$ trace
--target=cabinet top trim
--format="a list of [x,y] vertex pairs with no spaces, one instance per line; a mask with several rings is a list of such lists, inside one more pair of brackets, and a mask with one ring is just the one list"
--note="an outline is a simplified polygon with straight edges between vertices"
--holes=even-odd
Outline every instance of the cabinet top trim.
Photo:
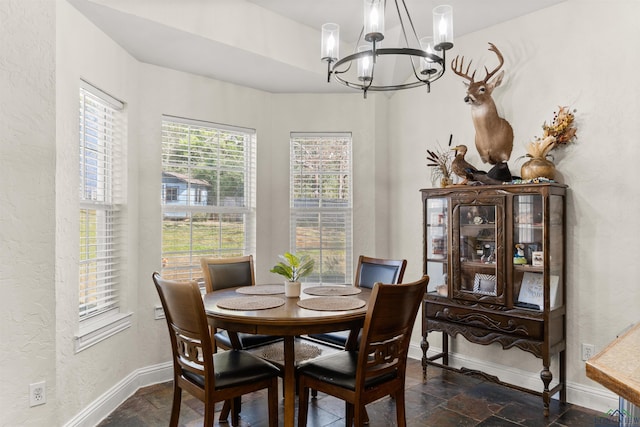
[[486,192],[493,192],[497,194],[501,193],[505,194],[520,193],[545,193],[557,195],[564,195],[568,185],[557,183],[543,183],[539,184],[515,184],[493,185],[455,185],[443,188],[433,187],[435,188],[426,188],[419,190],[423,193],[442,195],[446,195],[464,192]]

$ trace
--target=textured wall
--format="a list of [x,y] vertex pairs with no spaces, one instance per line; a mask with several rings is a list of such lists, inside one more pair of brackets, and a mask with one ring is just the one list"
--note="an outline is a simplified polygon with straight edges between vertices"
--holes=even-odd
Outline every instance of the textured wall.
[[47,425],[55,408],[51,404],[29,408],[28,383],[47,380],[47,399],[55,401],[55,338],[54,265],[55,220],[54,199],[55,145],[55,1],[40,1],[0,0],[0,153],[0,288],[3,294],[0,305],[0,426]]
[[[56,27],[57,34],[56,53],[56,207],[56,360],[58,396],[55,403],[60,426],[90,405],[138,368],[145,359],[138,344],[138,322],[137,239],[137,210],[138,202],[137,169],[137,104],[136,100],[137,62],[133,58],[65,1],[61,0],[57,4]],[[127,118],[127,132],[125,136],[125,155],[128,166],[128,186],[126,190],[127,233],[125,239],[128,250],[124,258],[126,269],[122,278],[121,311],[134,313],[131,327],[79,353],[75,353],[74,342],[79,329],[78,314],[78,187],[78,98],[80,79],[83,79],[125,103],[125,114]]]
[[[421,210],[419,188],[430,186],[424,151],[453,132],[456,141],[471,145],[473,130],[460,79],[449,73],[428,94],[420,89],[396,93],[388,100],[371,96],[365,103],[358,94],[335,97],[324,95],[274,95],[138,63],[62,0],[0,0],[0,239],[0,284],[6,296],[0,300],[0,426],[62,424],[86,408],[133,372],[169,359],[165,323],[153,319],[153,308],[158,302],[148,277],[160,265],[159,146],[160,114],[167,113],[258,128],[258,147],[258,281],[273,280],[265,270],[289,241],[284,219],[288,216],[288,135],[291,130],[354,131],[356,214],[355,252],[397,255],[408,258],[407,281],[422,273]],[[599,350],[621,329],[636,319],[634,308],[640,298],[635,282],[638,226],[631,214],[639,204],[631,172],[639,150],[633,139],[639,132],[636,69],[640,68],[639,54],[632,47],[640,31],[629,18],[640,13],[638,2],[618,1],[614,9],[605,1],[571,0],[557,6],[459,39],[452,53],[474,56],[475,64],[489,58],[486,42],[495,42],[505,55],[507,80],[495,91],[499,106],[515,128],[516,138],[512,164],[524,153],[523,144],[533,136],[559,103],[577,107],[579,141],[558,164],[563,180],[570,185],[568,216],[568,379],[574,388],[596,386],[584,377],[584,364],[579,359],[579,343],[590,342]],[[134,311],[132,328],[77,355],[73,351],[73,339],[77,329],[77,253],[75,197],[77,193],[76,146],[77,82],[82,77],[126,102],[129,119],[129,270],[123,295],[124,309]],[[538,364],[516,351],[504,353],[494,347],[465,346],[460,338],[453,349],[480,360],[496,360],[537,374]],[[28,409],[28,383],[46,379],[49,404]]]

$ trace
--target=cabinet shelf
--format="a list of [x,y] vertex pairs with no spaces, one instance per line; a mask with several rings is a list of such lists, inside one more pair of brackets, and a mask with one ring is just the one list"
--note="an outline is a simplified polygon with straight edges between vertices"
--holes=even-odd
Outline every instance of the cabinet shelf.
[[541,266],[533,266],[531,265],[528,264],[524,265],[513,265],[514,271],[543,273],[545,269]]

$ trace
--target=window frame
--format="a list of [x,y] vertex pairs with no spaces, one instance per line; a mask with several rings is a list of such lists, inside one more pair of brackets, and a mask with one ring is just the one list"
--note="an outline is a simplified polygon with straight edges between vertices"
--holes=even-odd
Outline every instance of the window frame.
[[[316,262],[313,273],[307,278],[307,282],[336,283],[351,283],[353,275],[353,140],[351,132],[290,132],[290,251],[302,253],[308,252],[312,255]],[[300,195],[305,190],[295,189],[296,185],[301,185],[303,172],[296,167],[297,157],[295,145],[303,141],[309,143],[315,140],[319,144],[334,144],[339,140],[344,140],[347,145],[342,154],[347,156],[347,170],[341,169],[322,169],[316,171],[318,177],[340,174],[347,178],[347,184],[341,189],[349,195],[345,200],[345,205],[341,207],[339,202],[332,203],[327,200],[323,201],[322,196],[314,199],[303,198],[304,203],[296,203],[296,190]],[[344,259],[336,262],[345,264],[340,274],[331,271],[331,264],[327,258],[325,263],[325,254],[341,249],[331,246],[330,239],[323,237],[336,231],[334,225],[340,225],[340,221],[335,221],[340,217],[344,218],[343,224],[344,242]],[[298,225],[300,221],[313,220],[314,216],[319,220],[317,235],[318,246],[314,247],[298,245]],[[322,184],[320,184],[319,193],[323,193]],[[300,179],[296,180],[297,173],[301,174]]]
[[[79,352],[131,326],[131,313],[123,312],[121,297],[126,258],[124,241],[126,236],[125,211],[126,165],[126,118],[125,103],[82,80],[79,86],[79,200],[79,234],[80,240],[78,298],[78,332],[75,336],[75,352]],[[91,308],[87,305],[91,294],[95,298]]]
[[[163,229],[162,238],[162,275],[174,279],[189,279],[202,280],[200,257],[226,257],[253,254],[256,248],[256,179],[257,133],[254,129],[168,115],[162,115],[162,169],[163,179],[167,178],[167,174],[173,174],[174,179],[180,177],[185,180],[186,190],[181,194],[179,189],[177,200],[167,203],[166,194],[169,184],[162,183],[161,205]],[[189,248],[180,252],[165,250],[170,245],[166,239],[166,221],[172,214],[175,218],[184,216],[184,220],[189,222],[191,229],[188,240],[182,243]],[[170,137],[166,134],[171,126],[184,126],[188,140],[182,160],[169,160],[174,154],[169,154]],[[197,130],[209,131],[219,137],[212,138],[210,150],[217,150],[217,154],[207,158],[204,147],[200,153],[192,145],[191,139]],[[218,234],[212,233],[210,240],[205,243],[196,241],[195,224],[200,217],[217,221]],[[239,222],[244,237],[241,247],[225,247],[224,237],[231,222]],[[224,173],[239,173],[242,177],[242,187],[224,187],[221,182]],[[223,142],[231,140],[243,146],[241,159],[233,156],[239,153],[223,148]],[[205,180],[198,177],[197,172],[208,171],[215,179]],[[225,191],[236,188],[236,193],[243,193],[240,198],[229,195]],[[208,198],[216,199],[214,204],[208,204]],[[207,189],[196,185],[210,185]],[[171,138],[180,138],[178,134]],[[179,258],[185,259],[182,263]]]

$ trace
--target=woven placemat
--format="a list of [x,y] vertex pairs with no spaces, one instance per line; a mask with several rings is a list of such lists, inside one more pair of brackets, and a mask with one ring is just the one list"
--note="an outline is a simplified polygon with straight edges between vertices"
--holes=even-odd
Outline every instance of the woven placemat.
[[236,289],[237,293],[249,295],[263,295],[284,294],[285,290],[283,285],[257,285],[255,286],[247,286]]
[[[261,348],[255,354],[263,358],[278,362],[284,362],[284,349],[283,343],[274,343]],[[294,352],[295,350],[295,361],[297,362],[317,357],[322,354],[322,350],[317,346],[304,343],[295,343]]]
[[355,295],[361,293],[361,289],[353,286],[323,285],[321,286],[316,286],[304,289],[304,293],[311,295],[324,296],[340,296]]
[[283,305],[285,302],[282,298],[265,296],[244,296],[238,297],[224,299],[217,302],[217,306],[221,308],[233,310],[240,310],[244,311],[249,310],[258,310],[274,308]]
[[297,305],[303,308],[320,311],[340,311],[357,309],[365,306],[365,302],[357,298],[333,296],[327,297],[317,297],[305,299],[298,301]]

